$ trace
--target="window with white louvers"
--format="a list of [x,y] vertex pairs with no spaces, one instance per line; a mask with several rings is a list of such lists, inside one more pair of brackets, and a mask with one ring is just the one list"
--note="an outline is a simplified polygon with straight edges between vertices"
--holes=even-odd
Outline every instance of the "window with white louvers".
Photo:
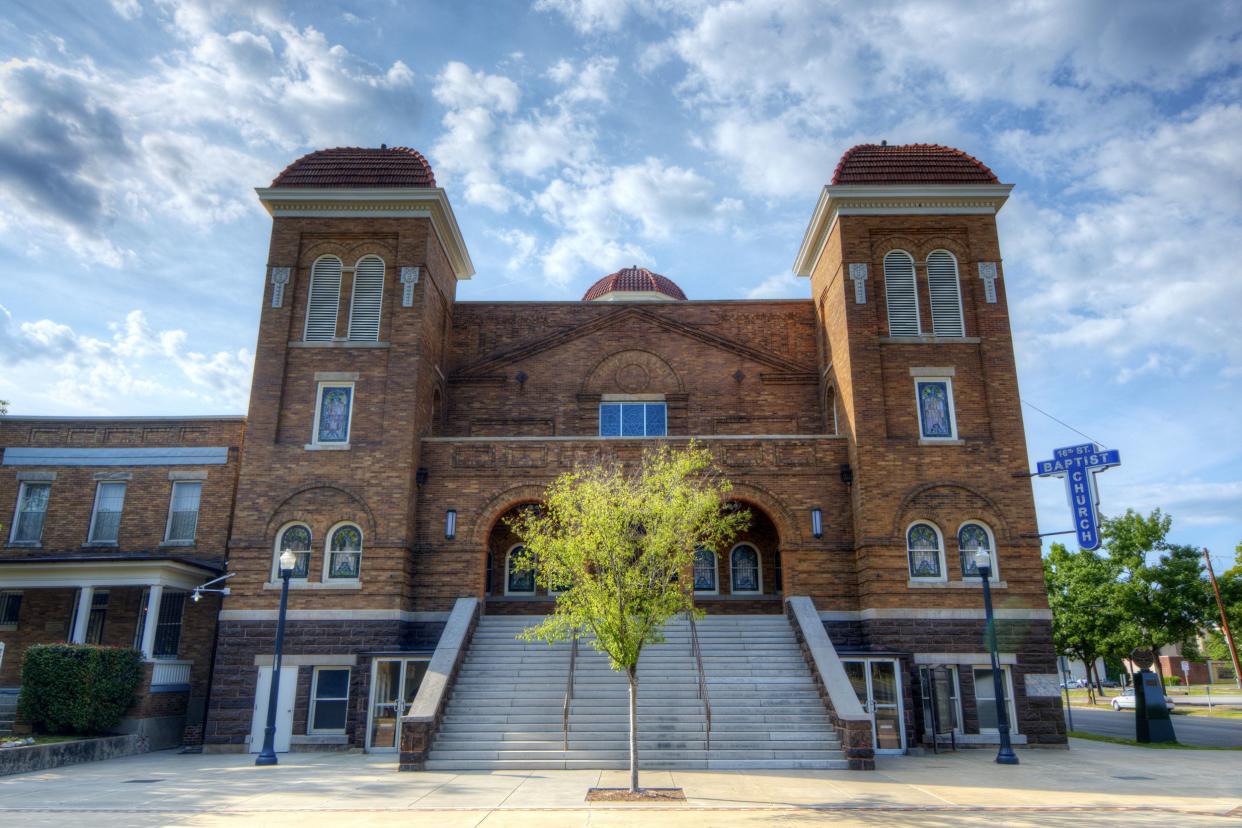
[[379,341],[383,286],[385,275],[385,263],[377,256],[366,256],[358,261],[355,267],[349,319],[348,339],[352,341]]
[[914,263],[912,256],[904,251],[896,250],[888,253],[884,259],[884,269],[885,291],[890,336],[916,336],[920,334],[920,324]]
[[933,332],[935,336],[961,337],[965,335],[958,268],[956,259],[952,254],[944,250],[936,250],[929,254],[927,260],[927,269]]
[[312,267],[305,331],[305,341],[331,341],[336,337],[337,318],[339,310],[342,272],[342,262],[334,256],[325,256],[316,260]]

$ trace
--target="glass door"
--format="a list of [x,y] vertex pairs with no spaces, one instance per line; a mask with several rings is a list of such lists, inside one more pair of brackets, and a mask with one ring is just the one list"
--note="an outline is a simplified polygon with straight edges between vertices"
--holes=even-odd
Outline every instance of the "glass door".
[[391,752],[399,749],[400,729],[400,718],[406,714],[416,695],[428,665],[427,658],[378,658],[373,661],[373,666],[368,723],[367,748],[373,752]]
[[899,675],[896,661],[888,659],[842,661],[845,671],[864,711],[870,715],[872,721],[873,741],[877,753],[902,753],[905,749],[902,695]]

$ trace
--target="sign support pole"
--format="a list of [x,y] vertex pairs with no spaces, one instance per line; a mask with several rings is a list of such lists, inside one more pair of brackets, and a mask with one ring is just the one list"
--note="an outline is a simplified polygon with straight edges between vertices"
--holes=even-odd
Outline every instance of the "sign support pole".
[[1221,618],[1222,629],[1233,663],[1236,686],[1242,690],[1242,669],[1239,665],[1239,657],[1237,648],[1228,624],[1225,608],[1214,572],[1209,552],[1205,546],[1203,553],[1209,578],[1213,588]]

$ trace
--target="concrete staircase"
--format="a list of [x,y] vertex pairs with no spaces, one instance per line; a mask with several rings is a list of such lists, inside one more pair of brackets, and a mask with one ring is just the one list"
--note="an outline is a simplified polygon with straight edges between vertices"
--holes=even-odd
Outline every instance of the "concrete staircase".
[[[788,621],[782,616],[710,616],[697,624],[713,716],[709,749],[695,661],[691,653],[689,625],[682,620],[664,629],[665,643],[645,647],[639,666],[639,749],[642,768],[845,768],[847,764]],[[565,749],[561,719],[571,645],[520,641],[515,635],[541,619],[533,616],[483,616],[475,632],[427,762],[428,770],[604,768],[628,768],[628,691],[624,676],[611,670],[606,659],[585,640],[579,644],[569,722],[569,750]]]

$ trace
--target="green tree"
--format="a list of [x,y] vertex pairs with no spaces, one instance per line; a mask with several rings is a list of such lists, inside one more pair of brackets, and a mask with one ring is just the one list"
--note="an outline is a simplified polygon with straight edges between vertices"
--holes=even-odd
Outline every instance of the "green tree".
[[[1157,508],[1147,517],[1129,509],[1124,515],[1103,520],[1100,536],[1107,548],[1109,560],[1116,569],[1119,581],[1118,602],[1125,615],[1125,621],[1121,628],[1121,640],[1132,646],[1146,646],[1157,652],[1161,646],[1192,640],[1211,620],[1211,600],[1199,550],[1195,547],[1168,543],[1167,536],[1173,520]],[[1162,665],[1157,659],[1157,669],[1163,677]]]
[[1081,660],[1088,670],[1088,692],[1094,704],[1094,685],[1090,679],[1097,658],[1111,654],[1122,618],[1117,601],[1118,586],[1115,567],[1111,561],[1091,551],[1076,549],[1071,551],[1061,543],[1053,543],[1050,554],[1043,560],[1050,607],[1053,613],[1053,639],[1057,652]]
[[637,735],[638,662],[644,645],[661,642],[661,626],[680,613],[694,612],[691,574],[696,548],[724,548],[749,521],[749,513],[729,507],[725,499],[732,487],[713,467],[709,450],[693,444],[680,451],[665,446],[645,453],[640,468],[628,470],[619,464],[604,464],[563,474],[548,487],[543,505],[524,510],[509,524],[524,546],[516,566],[534,573],[538,584],[558,590],[554,612],[539,625],[525,630],[524,638],[552,641],[583,637],[608,658],[613,669],[625,673],[629,687],[630,790],[637,793],[639,758]]
[[[1242,633],[1242,542],[1235,548],[1235,565],[1223,572],[1217,572],[1217,580],[1229,625],[1236,642]],[[1205,655],[1214,660],[1231,661],[1231,655],[1220,625],[1219,608],[1215,605],[1213,597],[1210,629],[1206,636]]]

